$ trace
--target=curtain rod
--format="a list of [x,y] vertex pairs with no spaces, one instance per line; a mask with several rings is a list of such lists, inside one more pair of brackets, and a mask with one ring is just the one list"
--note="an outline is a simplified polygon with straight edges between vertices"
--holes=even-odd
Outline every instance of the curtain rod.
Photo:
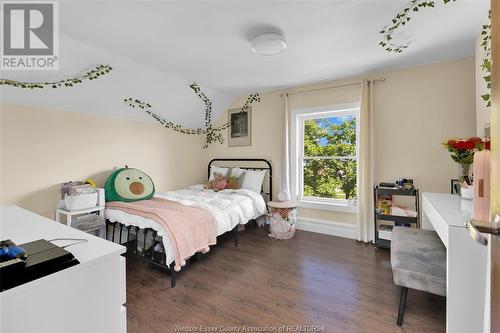
[[[357,82],[355,83],[345,84],[343,85],[331,86],[313,89],[303,90],[280,94],[280,96],[281,96],[285,95],[283,94],[290,95],[313,92],[327,90],[332,89],[349,87],[354,86],[361,85],[361,82]],[[370,80],[368,81],[377,82],[382,82],[386,81],[386,77],[383,77],[378,79]]]

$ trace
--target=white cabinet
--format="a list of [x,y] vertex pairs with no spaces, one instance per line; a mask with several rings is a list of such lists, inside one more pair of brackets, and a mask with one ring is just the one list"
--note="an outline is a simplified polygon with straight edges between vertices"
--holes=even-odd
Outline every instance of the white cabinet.
[[[55,222],[15,206],[0,208],[0,240],[10,239],[17,244],[21,244],[39,239],[72,238],[87,239],[88,242],[66,247],[81,263],[74,266],[0,293],[0,333],[21,332],[126,332],[126,311],[124,304],[126,300],[125,267],[125,258],[120,255],[126,251],[124,247]],[[72,241],[63,242],[58,240],[57,245],[67,245]]]

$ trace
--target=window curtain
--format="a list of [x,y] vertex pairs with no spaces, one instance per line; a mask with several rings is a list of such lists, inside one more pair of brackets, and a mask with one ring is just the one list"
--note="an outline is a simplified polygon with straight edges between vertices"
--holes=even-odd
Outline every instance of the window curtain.
[[358,172],[357,229],[357,237],[358,241],[367,242],[371,242],[374,237],[373,195],[374,173],[374,161],[373,118],[373,98],[374,82],[370,80],[364,79],[362,83],[360,106],[359,126],[360,130],[359,137]]
[[289,131],[290,126],[289,121],[289,111],[288,94],[284,92],[283,96],[284,102],[284,126],[283,130],[282,159],[282,183],[280,192],[278,194],[278,201],[286,201],[291,200],[290,189],[290,154]]

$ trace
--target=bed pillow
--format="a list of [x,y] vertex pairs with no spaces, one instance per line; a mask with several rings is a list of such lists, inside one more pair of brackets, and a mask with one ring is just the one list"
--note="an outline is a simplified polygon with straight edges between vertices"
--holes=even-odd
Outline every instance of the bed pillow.
[[233,176],[227,177],[227,184],[225,189],[231,189],[236,190],[241,188],[242,180],[244,176],[244,174],[243,174],[239,177],[235,177]]
[[248,189],[253,191],[257,193],[260,193],[266,172],[266,170],[245,170],[244,177],[241,186],[242,189]]
[[106,181],[104,186],[105,190],[105,198],[106,202],[114,201],[133,202],[133,201],[146,200],[152,198],[155,192],[155,187],[150,177],[141,170],[125,167],[113,171]]
[[209,181],[213,180],[215,174],[220,174],[225,177],[228,176],[229,170],[229,168],[218,167],[216,166],[211,166],[210,169],[210,174]]
[[[229,171],[229,177],[227,177],[228,179],[231,178],[235,178],[238,185],[236,186],[231,186],[227,188],[236,189],[240,189],[242,184],[243,184],[244,178],[246,173],[246,169],[242,169],[238,167],[234,168],[230,168],[232,169]],[[235,183],[234,180],[233,183]]]
[[238,168],[240,167],[234,167],[236,168],[231,168],[230,172],[230,176],[238,178],[244,174],[246,170],[244,169]]

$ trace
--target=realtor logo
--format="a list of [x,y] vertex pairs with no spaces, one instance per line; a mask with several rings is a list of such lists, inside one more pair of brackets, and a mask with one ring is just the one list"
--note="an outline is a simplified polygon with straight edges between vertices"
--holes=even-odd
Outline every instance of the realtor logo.
[[2,45],[0,69],[5,70],[58,70],[58,10],[56,2],[2,2]]

